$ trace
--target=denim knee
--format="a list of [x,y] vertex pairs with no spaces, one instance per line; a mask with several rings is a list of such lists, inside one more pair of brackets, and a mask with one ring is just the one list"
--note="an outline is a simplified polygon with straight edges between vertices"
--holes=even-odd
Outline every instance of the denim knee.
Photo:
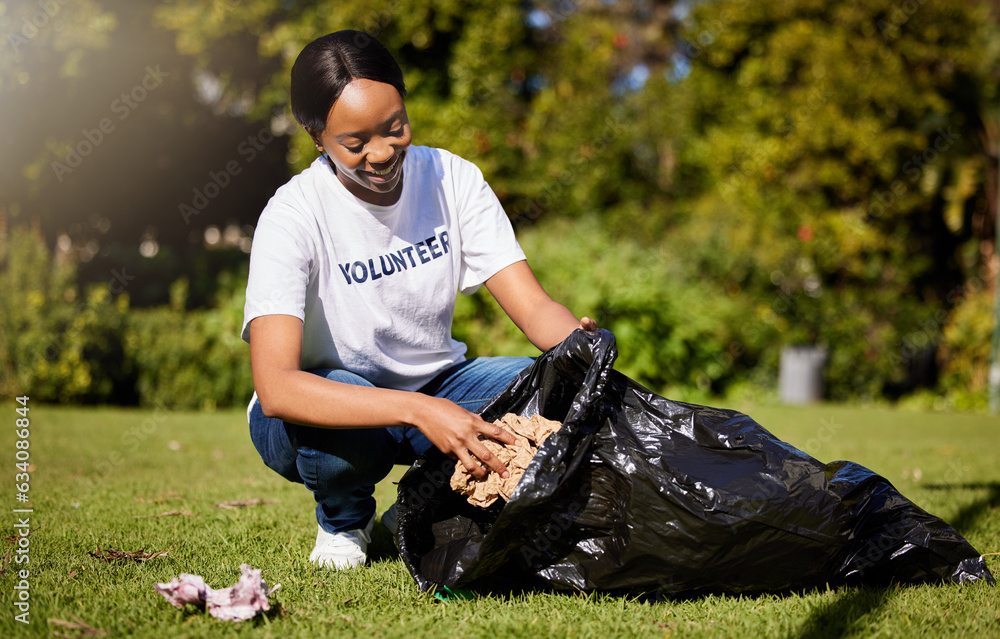
[[276,418],[265,417],[259,403],[256,399],[249,413],[249,429],[252,442],[265,464],[287,480],[299,483],[304,483],[297,469],[296,459],[298,454],[292,444],[284,421]]
[[[296,439],[297,426],[286,422],[278,418],[270,418],[264,415],[259,400],[255,399],[248,413],[249,428],[252,442],[266,465],[283,477],[293,482],[304,483],[297,466],[298,446]],[[339,382],[362,386],[374,386],[364,378],[345,370],[323,368],[310,370],[308,372]]]

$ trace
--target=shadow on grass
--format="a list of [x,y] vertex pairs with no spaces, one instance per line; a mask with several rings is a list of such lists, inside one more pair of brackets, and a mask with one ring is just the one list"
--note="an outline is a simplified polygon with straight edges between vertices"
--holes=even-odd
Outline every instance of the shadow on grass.
[[[839,588],[835,599],[817,604],[807,619],[786,635],[790,639],[837,639],[862,633],[869,622],[871,616],[889,602],[897,589],[893,586],[878,587],[861,586]],[[554,588],[543,580],[512,579],[499,573],[487,581],[470,586],[471,590],[461,589],[447,592],[441,601],[482,597],[492,597],[513,601],[526,594],[541,592],[569,597],[589,597],[599,593]],[[666,596],[653,593],[638,595],[626,592],[604,591],[605,594],[646,603],[657,603],[689,601],[697,600],[711,594],[744,598],[769,598],[775,594],[794,594],[807,595],[816,591],[812,589],[794,589],[777,593],[743,593],[739,594],[698,592],[676,593]],[[395,558],[399,555],[394,551],[386,558]]]
[[817,606],[806,620],[796,629],[787,636],[791,638],[816,639],[822,638],[834,639],[854,634],[861,630],[862,618],[884,606],[893,592],[892,588],[853,587],[842,589],[835,600]]
[[[289,614],[282,605],[280,601],[269,602],[269,611],[259,611],[252,617],[243,621],[255,627],[261,626],[280,617],[284,617]],[[197,605],[186,604],[179,612],[181,619],[178,625],[192,623],[194,619],[208,619],[212,621],[216,621],[207,610],[205,604],[204,603]],[[66,637],[71,636],[81,637],[92,636],[104,636],[84,633],[76,635],[60,634],[55,632],[56,636]],[[226,623],[243,623],[241,622],[234,622],[226,621]]]
[[372,530],[371,537],[367,552],[368,562],[396,559],[400,556],[392,536],[390,532],[382,525],[381,521],[377,521]]
[[924,485],[920,488],[935,491],[974,490],[988,490],[985,498],[976,501],[961,508],[958,514],[948,522],[953,528],[963,534],[975,527],[985,515],[989,514],[990,510],[1000,505],[1000,482],[979,482],[975,483],[937,484]]
[[259,612],[253,619],[253,623],[255,627],[259,627],[267,624],[267,623],[280,617],[286,617],[289,613],[285,610],[280,601],[278,601],[270,604],[270,609],[265,612]]

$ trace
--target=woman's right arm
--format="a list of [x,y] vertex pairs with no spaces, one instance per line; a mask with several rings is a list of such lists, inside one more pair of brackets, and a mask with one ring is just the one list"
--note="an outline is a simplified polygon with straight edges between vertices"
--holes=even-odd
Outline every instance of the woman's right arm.
[[302,338],[302,320],[291,315],[263,315],[250,321],[250,345],[253,382],[263,414],[290,422],[322,428],[353,428],[407,426],[418,428],[439,450],[459,461],[475,476],[482,477],[487,473],[479,461],[505,478],[508,474],[506,467],[480,441],[479,436],[483,435],[508,444],[515,444],[516,440],[512,434],[496,425],[485,422],[477,415],[446,399],[429,396],[421,393],[352,385],[329,380],[300,369]]

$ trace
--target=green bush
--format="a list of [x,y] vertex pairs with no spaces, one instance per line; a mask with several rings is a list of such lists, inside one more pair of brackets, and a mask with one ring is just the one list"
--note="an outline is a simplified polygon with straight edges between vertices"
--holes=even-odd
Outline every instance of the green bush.
[[0,236],[0,296],[4,300],[0,310],[0,393],[5,396],[26,395],[37,401],[72,404],[88,403],[127,402],[130,398],[130,364],[124,354],[120,333],[129,308],[127,295],[113,296],[109,285],[90,285],[82,296],[76,283],[76,269],[72,263],[53,259],[39,231],[25,227],[14,227],[8,236]]
[[988,377],[994,320],[993,313],[993,292],[988,289],[980,289],[963,298],[950,315],[944,329],[940,354],[943,360],[941,384],[947,395],[950,404],[959,409],[983,410],[987,407]]
[[188,285],[186,279],[180,279],[171,286],[171,305],[137,310],[129,316],[125,332],[126,353],[135,370],[135,381],[141,405],[160,405],[176,409],[189,408],[210,410],[247,404],[253,392],[248,345],[239,338],[243,314],[243,289],[236,282],[245,281],[245,273],[222,275],[229,283],[227,292],[219,296],[216,309],[184,311]]
[[224,272],[220,278],[215,308],[186,312],[187,280],[180,279],[171,286],[172,305],[130,311],[127,293],[114,294],[112,283],[88,286],[82,295],[78,289],[76,265],[65,259],[53,258],[38,230],[16,226],[0,240],[0,391],[6,397],[26,395],[37,401],[67,404],[114,403],[201,409],[244,405],[252,393],[248,346],[240,339],[246,272]]
[[[978,289],[962,298],[939,331],[937,322],[923,321],[918,303],[900,299],[894,312],[910,316],[906,322],[873,316],[867,297],[847,290],[817,297],[774,293],[755,270],[708,240],[698,243],[689,232],[666,234],[664,239],[611,236],[596,215],[570,220],[552,218],[519,230],[519,240],[544,288],[579,316],[589,315],[618,337],[619,371],[671,397],[706,403],[718,395],[761,396],[773,395],[781,346],[814,337],[793,323],[795,316],[822,318],[821,337],[831,350],[826,382],[832,398],[878,397],[880,388],[897,380],[905,365],[901,354],[941,341],[942,376],[938,390],[906,399],[932,407],[984,410],[992,324],[992,293]],[[115,295],[110,285],[90,286],[80,294],[73,263],[53,259],[38,231],[15,227],[0,243],[0,390],[6,396],[27,395],[38,401],[72,404],[109,403],[203,409],[243,406],[253,392],[248,346],[240,339],[247,268],[221,273],[212,309],[187,310],[188,282],[182,278],[172,284],[169,306],[130,310],[126,293]],[[469,346],[469,356],[538,354],[484,289],[457,299],[453,334]]]
[[[588,315],[617,336],[619,355],[617,370],[654,388],[677,394],[723,393],[734,380],[748,376],[761,354],[761,349],[775,333],[756,317],[756,309],[733,291],[697,278],[683,252],[664,243],[645,245],[635,239],[609,237],[598,219],[592,215],[574,221],[550,219],[520,231],[519,240],[544,289],[579,316]],[[487,293],[482,291],[471,297],[459,296],[454,329],[455,337],[468,343],[471,355],[537,354]]]

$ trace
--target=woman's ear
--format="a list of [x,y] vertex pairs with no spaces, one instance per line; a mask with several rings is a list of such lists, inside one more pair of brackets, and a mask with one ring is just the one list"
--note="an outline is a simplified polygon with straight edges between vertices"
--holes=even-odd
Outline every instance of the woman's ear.
[[304,125],[303,124],[303,129],[309,134],[313,141],[316,147],[320,152],[324,151],[319,135],[322,132],[318,132]]

